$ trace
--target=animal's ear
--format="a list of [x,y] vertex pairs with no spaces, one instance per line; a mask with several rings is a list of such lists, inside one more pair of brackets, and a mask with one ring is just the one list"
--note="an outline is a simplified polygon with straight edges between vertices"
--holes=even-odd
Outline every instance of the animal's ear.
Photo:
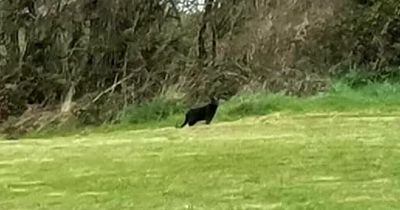
[[209,100],[212,101],[214,100],[214,96],[209,96]]
[[219,102],[218,98],[214,96],[212,96],[211,98],[210,96],[211,102],[211,103],[216,104],[220,103]]

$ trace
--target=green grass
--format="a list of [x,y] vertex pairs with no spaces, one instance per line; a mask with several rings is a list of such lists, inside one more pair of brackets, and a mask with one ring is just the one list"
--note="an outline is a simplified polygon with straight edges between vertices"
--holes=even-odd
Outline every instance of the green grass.
[[159,129],[148,129],[102,133],[45,139],[26,139],[19,141],[0,141],[0,208],[5,210],[62,209],[216,209],[362,209],[400,209],[400,116],[393,112],[385,114],[383,110],[381,114],[359,114],[355,112],[341,112],[314,114],[299,114],[287,113],[241,119],[240,121],[215,123],[209,126],[201,125],[192,128],[176,129],[171,127]]
[[330,91],[326,93],[322,93],[314,96],[301,98],[297,97],[293,97],[276,94],[258,94],[234,98],[234,99],[221,109],[223,119],[227,119],[231,118],[235,119],[246,116],[266,115],[275,112],[305,113],[310,112],[337,111],[341,112],[346,111],[383,111],[388,112],[395,111],[399,111],[400,99],[400,84],[391,84],[387,83],[379,84],[373,84],[361,87],[362,88],[353,89],[342,83],[336,83]]
[[[319,94],[309,97],[295,97],[278,94],[259,93],[257,94],[244,94],[236,96],[225,102],[221,103],[216,121],[232,121],[251,116],[262,116],[278,112],[291,113],[326,112],[345,112],[354,111],[377,112],[395,112],[400,111],[400,83],[382,83],[370,84],[356,88],[352,88],[342,82],[336,82],[329,92]],[[120,113],[119,119],[120,123],[117,127],[121,128],[126,127],[130,128],[135,127],[139,128],[152,127],[152,128],[159,127],[172,126],[182,122],[185,109],[183,105],[172,102],[165,99],[156,99],[155,101],[141,106],[132,106]]]

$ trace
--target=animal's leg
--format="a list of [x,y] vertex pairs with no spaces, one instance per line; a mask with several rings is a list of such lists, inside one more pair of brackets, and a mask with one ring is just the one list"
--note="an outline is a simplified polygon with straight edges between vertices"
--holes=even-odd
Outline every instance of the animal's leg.
[[212,116],[208,116],[205,120],[205,124],[208,124],[206,125],[210,124],[213,119],[214,115],[210,115]]
[[192,126],[196,124],[198,122],[195,120],[190,121],[188,122],[189,126]]
[[184,123],[179,127],[182,128],[188,123],[188,119],[187,115],[186,114],[185,119]]
[[210,118],[206,119],[205,125],[206,123],[207,125],[210,124],[213,118]]

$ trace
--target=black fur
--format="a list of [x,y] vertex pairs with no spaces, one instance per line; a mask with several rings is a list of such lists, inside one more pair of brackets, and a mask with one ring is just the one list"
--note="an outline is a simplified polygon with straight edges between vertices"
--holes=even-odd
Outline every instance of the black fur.
[[184,123],[180,126],[180,128],[184,127],[187,123],[190,127],[191,126],[195,125],[198,121],[202,121],[204,120],[206,124],[210,124],[217,110],[218,106],[219,105],[218,100],[213,97],[210,103],[202,107],[190,109],[186,114]]

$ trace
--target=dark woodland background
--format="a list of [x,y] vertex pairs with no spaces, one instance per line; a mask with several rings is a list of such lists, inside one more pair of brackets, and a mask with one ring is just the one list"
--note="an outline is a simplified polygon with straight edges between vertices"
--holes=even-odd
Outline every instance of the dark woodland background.
[[133,104],[140,104],[162,97],[181,102],[188,106],[207,99],[211,95],[228,98],[243,91],[269,91],[301,96],[314,94],[329,88],[333,79],[342,77],[355,86],[370,82],[399,79],[400,49],[400,0],[292,0],[288,1],[272,0],[206,0],[204,9],[199,9],[197,0],[67,0],[61,1],[39,0],[2,0],[0,4],[0,119],[2,129],[41,130],[52,124],[68,124],[71,120],[87,125],[114,121],[120,111]]

